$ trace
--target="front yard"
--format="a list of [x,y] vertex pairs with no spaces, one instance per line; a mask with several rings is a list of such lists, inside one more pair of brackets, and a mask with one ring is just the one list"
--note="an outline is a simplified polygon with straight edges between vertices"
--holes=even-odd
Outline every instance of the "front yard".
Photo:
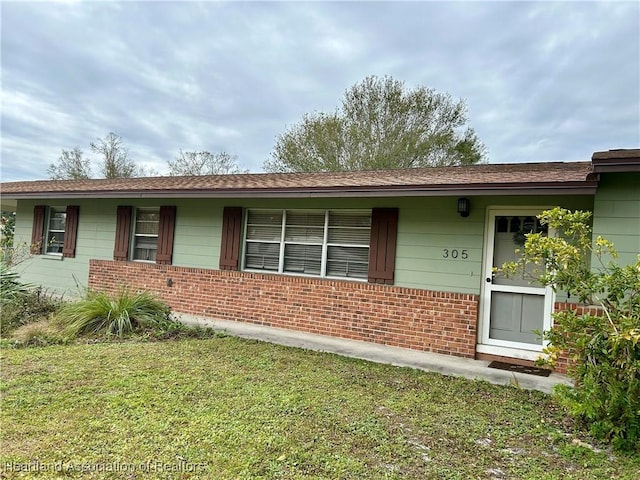
[[81,478],[335,478],[585,479],[638,478],[640,456],[618,456],[605,449],[593,449],[593,442],[544,394],[302,350],[229,337],[175,341],[104,343],[1,350],[0,478],[55,478],[62,476]]

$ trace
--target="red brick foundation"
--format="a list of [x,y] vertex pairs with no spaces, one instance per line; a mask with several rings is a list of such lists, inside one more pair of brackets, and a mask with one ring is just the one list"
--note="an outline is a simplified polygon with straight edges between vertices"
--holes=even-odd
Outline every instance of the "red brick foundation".
[[[582,315],[586,313],[590,313],[596,315],[602,314],[602,311],[599,307],[587,305],[564,302],[556,302],[554,305],[554,312],[569,310],[574,310],[577,315]],[[555,371],[559,373],[567,373],[567,370],[571,362],[571,356],[569,352],[563,352],[557,361]]]
[[479,299],[477,295],[441,292],[366,283],[312,278],[191,268],[133,262],[90,260],[89,288],[115,292],[123,285],[157,294],[176,312],[259,324],[312,333],[471,358],[475,356],[476,334]]

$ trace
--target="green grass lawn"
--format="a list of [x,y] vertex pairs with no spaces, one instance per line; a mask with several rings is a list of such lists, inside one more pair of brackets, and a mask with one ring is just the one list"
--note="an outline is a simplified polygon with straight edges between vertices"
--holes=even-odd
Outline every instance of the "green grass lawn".
[[595,451],[584,445],[591,442],[545,394],[336,356],[229,337],[177,341],[106,343],[1,350],[1,413],[0,478],[56,478],[60,476],[90,478],[376,478],[545,479],[638,478],[640,456],[618,456],[607,450]]

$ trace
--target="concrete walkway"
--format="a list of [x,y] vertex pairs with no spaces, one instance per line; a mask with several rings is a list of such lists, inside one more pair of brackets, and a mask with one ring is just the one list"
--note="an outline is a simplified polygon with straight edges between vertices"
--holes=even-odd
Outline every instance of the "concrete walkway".
[[521,388],[535,390],[550,393],[554,385],[561,383],[571,385],[571,380],[564,375],[553,373],[547,377],[488,368],[489,361],[477,360],[389,346],[366,342],[337,338],[247,323],[207,318],[184,314],[175,314],[178,319],[187,324],[209,327],[233,336],[264,341],[282,345],[338,354],[370,361],[412,368],[471,379],[477,379],[500,385],[517,385]]

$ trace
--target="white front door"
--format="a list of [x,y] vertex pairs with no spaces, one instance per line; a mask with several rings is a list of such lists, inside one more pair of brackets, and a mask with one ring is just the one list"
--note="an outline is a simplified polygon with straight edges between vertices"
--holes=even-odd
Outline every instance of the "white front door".
[[511,278],[493,274],[493,268],[501,266],[504,262],[516,260],[520,256],[514,251],[523,246],[525,233],[536,232],[546,233],[546,226],[541,226],[536,217],[540,210],[516,209],[496,209],[488,211],[485,241],[484,278],[482,291],[481,324],[479,331],[479,343],[477,348],[478,352],[535,360],[544,346],[539,333],[550,328],[553,302],[553,293],[551,289],[543,286],[526,276]]

